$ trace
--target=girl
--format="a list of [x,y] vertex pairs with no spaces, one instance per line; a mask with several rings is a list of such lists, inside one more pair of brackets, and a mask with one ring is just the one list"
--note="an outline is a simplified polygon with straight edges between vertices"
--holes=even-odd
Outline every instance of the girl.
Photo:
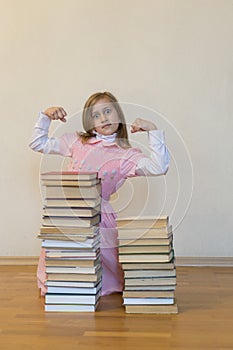
[[[117,233],[115,221],[116,215],[109,202],[110,197],[124,182],[128,177],[154,175],[163,175],[167,173],[169,162],[169,155],[164,139],[164,132],[157,129],[156,125],[150,121],[137,118],[131,126],[131,133],[148,131],[149,142],[151,153],[150,158],[143,154],[139,149],[133,148],[129,144],[124,114],[116,98],[110,92],[102,92],[91,95],[84,106],[82,118],[84,132],[67,133],[60,137],[48,137],[48,132],[51,120],[66,121],[66,111],[61,107],[51,107],[40,113],[34,130],[30,146],[33,150],[47,154],[58,154],[72,159],[68,170],[75,171],[97,171],[102,184],[101,217],[100,229],[101,235],[101,260],[103,272],[102,277],[102,295],[123,291],[123,274],[121,266],[118,262]],[[46,293],[45,253],[42,248],[37,273],[38,283],[42,296]]]

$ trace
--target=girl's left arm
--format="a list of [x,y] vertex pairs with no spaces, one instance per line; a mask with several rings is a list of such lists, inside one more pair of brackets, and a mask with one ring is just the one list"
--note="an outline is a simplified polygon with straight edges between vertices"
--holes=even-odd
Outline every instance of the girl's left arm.
[[137,118],[131,126],[131,132],[133,133],[143,131],[148,131],[149,144],[151,152],[150,158],[146,157],[141,158],[138,162],[135,170],[135,174],[143,176],[154,175],[165,175],[168,170],[170,159],[169,153],[165,141],[164,130],[158,130],[155,124],[150,121],[145,120]]
[[168,171],[170,159],[169,153],[167,147],[165,143],[164,130],[152,130],[148,132],[150,150],[151,150],[150,158],[145,157],[140,159],[137,164],[135,171],[136,175],[146,176],[165,175]]

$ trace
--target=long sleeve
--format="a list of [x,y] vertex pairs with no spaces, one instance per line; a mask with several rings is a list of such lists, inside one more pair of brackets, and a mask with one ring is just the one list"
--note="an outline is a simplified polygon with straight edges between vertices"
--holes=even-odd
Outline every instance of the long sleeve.
[[65,134],[61,137],[49,137],[48,135],[49,129],[51,122],[50,118],[49,118],[41,112],[40,112],[36,123],[33,132],[31,140],[29,146],[32,150],[43,153],[48,154],[57,154],[69,157],[71,157],[71,147],[72,143],[77,136],[75,136],[75,133],[69,134]]
[[136,175],[147,176],[154,175],[162,175],[166,174],[169,166],[170,158],[169,153],[167,147],[165,143],[164,130],[153,130],[148,132],[149,142],[151,153],[150,157],[144,157],[139,160],[136,167],[135,172]]

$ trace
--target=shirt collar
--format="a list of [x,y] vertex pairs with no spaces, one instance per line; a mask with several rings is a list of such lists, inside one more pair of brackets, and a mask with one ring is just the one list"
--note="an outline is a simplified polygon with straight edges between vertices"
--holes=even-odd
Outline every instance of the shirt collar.
[[89,144],[93,144],[97,143],[102,142],[102,143],[104,147],[113,146],[118,146],[116,147],[121,148],[117,142],[116,143],[116,139],[117,133],[111,134],[113,135],[106,135],[108,136],[102,135],[100,134],[95,131],[94,130],[94,134],[96,134],[96,137],[94,137],[90,138],[88,142]]
[[118,146],[116,147],[121,148],[116,141],[114,142],[108,142],[101,140],[99,140],[94,137],[92,138],[91,138],[88,140],[88,144],[92,144],[101,143],[101,141],[104,147],[113,146]]
[[105,135],[101,134],[94,130],[93,132],[96,136],[97,141],[98,140],[103,140],[101,141],[112,143],[116,141],[117,134],[116,132],[112,134],[108,135]]

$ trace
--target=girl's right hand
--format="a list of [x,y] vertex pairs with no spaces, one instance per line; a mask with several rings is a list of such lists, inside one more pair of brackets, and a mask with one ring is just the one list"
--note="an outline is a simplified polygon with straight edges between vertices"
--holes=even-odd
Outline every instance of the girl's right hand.
[[64,107],[48,107],[43,113],[47,116],[52,120],[61,120],[62,122],[66,122],[66,118],[65,118],[67,115],[66,111],[62,108]]

